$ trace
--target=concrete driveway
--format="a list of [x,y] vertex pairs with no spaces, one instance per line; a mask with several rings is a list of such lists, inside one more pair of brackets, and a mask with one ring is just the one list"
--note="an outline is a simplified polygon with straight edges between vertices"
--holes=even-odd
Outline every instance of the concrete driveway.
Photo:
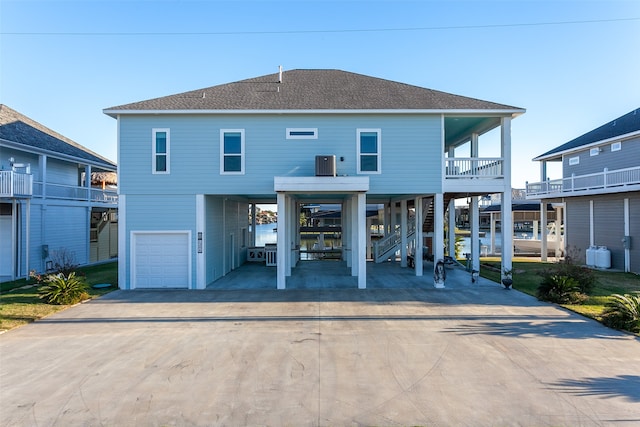
[[478,284],[453,279],[445,289],[434,289],[426,278],[423,285],[382,289],[260,289],[184,291],[117,291],[0,336],[0,425],[5,426],[264,426],[409,426],[640,426],[640,339],[611,330],[598,323],[483,280]]

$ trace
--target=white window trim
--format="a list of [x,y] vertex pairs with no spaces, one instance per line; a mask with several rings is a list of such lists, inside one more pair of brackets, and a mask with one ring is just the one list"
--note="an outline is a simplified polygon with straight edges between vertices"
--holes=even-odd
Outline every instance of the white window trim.
[[[316,128],[286,128],[286,139],[318,139],[318,129]],[[313,135],[292,135],[290,134],[294,132],[313,132]]]
[[612,152],[616,151],[620,151],[621,149],[621,142],[619,141],[611,144],[611,150]]
[[595,147],[590,149],[590,156],[595,156],[599,155],[599,154],[602,149],[601,147]]
[[[245,175],[245,129],[220,129],[220,175]],[[241,151],[240,155],[241,159],[241,171],[224,171],[224,159],[225,155],[224,150],[224,137],[225,133],[240,133],[241,137]]]
[[[152,174],[170,174],[170,128],[152,128]],[[166,153],[159,153],[166,155],[166,171],[156,171],[156,157],[158,154],[156,151],[156,134],[160,132],[166,133]]]
[[577,165],[580,163],[580,157],[578,156],[574,157],[570,157],[568,160],[568,163],[570,166]]
[[[356,157],[357,161],[357,174],[381,174],[381,128],[357,128],[356,131],[356,143],[357,153]],[[377,133],[377,171],[361,171],[361,148],[360,139],[361,133]],[[364,155],[373,155],[370,153],[364,153]]]

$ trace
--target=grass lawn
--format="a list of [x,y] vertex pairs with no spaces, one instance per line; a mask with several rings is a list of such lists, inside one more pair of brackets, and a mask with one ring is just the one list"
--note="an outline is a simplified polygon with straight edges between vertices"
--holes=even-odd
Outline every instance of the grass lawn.
[[[28,323],[69,307],[65,305],[50,305],[43,302],[37,295],[37,286],[32,279],[24,279],[11,282],[0,283],[0,332],[8,330]],[[113,285],[109,288],[97,289],[89,288],[87,292],[92,299],[117,289],[117,261],[104,264],[79,268],[77,271],[86,276],[86,281],[90,286],[101,283],[108,283]]]
[[[597,320],[601,320],[601,315],[607,302],[612,294],[622,294],[640,291],[640,276],[630,273],[614,272],[599,270],[594,270],[597,283],[588,299],[582,304],[563,304],[562,306],[578,313]],[[528,294],[535,296],[541,280],[539,273],[545,270],[554,268],[555,263],[543,263],[534,259],[514,258],[513,265],[513,288]],[[500,260],[495,258],[487,258],[481,260],[481,276],[500,283]],[[491,266],[497,271],[491,271]]]

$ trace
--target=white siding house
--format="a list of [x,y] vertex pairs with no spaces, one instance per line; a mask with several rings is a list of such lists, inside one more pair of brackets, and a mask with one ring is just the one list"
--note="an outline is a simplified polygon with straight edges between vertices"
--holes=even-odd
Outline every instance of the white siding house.
[[[397,252],[402,255],[398,268],[406,268],[408,250],[421,254],[426,243],[437,261],[445,257],[444,236],[445,210],[453,211],[453,199],[461,197],[472,199],[475,207],[473,265],[479,270],[478,218],[478,196],[493,193],[503,193],[504,221],[511,221],[510,151],[512,118],[524,113],[523,109],[338,70],[293,70],[110,108],[103,111],[118,120],[120,236],[119,285],[124,289],[151,287],[178,287],[201,290],[246,262],[254,238],[247,214],[255,204],[277,203],[277,276],[273,288],[285,289],[288,278],[299,261],[300,206],[311,203],[335,204],[341,207],[342,257],[361,288],[366,288],[366,261],[374,251],[378,261]],[[373,252],[369,246],[366,205],[384,205],[386,234]],[[498,128],[501,155],[485,159],[478,155],[484,134]],[[503,266],[511,268],[511,235],[504,235]],[[423,275],[423,263],[415,263],[415,275]]]
[[[527,198],[564,205],[564,215],[565,243],[574,250],[573,256],[587,265],[640,273],[640,109],[636,109],[533,159],[541,162],[540,182],[527,183]],[[562,178],[550,180],[547,176],[547,162],[562,162]],[[609,258],[601,264],[586,253],[605,248],[605,252],[597,252]]]
[[117,257],[117,191],[108,187],[114,183],[116,165],[110,161],[4,105],[0,105],[0,281],[11,280],[28,276],[29,271],[44,272],[51,269],[62,256],[80,266]]

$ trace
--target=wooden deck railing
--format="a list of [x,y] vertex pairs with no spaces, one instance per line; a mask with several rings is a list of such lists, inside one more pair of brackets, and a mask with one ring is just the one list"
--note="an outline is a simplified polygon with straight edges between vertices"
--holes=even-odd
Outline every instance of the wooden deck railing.
[[526,184],[526,191],[527,197],[558,194],[562,195],[600,190],[608,190],[623,189],[623,187],[631,185],[640,185],[640,167],[636,167],[614,170],[610,171],[606,169],[602,172],[582,175],[576,175],[566,178]]
[[18,197],[31,197],[33,193],[33,176],[30,174],[20,173],[12,171],[0,171],[0,197],[7,197],[11,198]]
[[504,176],[503,167],[503,158],[487,158],[473,157],[471,158],[445,158],[445,178],[450,179],[489,178],[501,178]]

